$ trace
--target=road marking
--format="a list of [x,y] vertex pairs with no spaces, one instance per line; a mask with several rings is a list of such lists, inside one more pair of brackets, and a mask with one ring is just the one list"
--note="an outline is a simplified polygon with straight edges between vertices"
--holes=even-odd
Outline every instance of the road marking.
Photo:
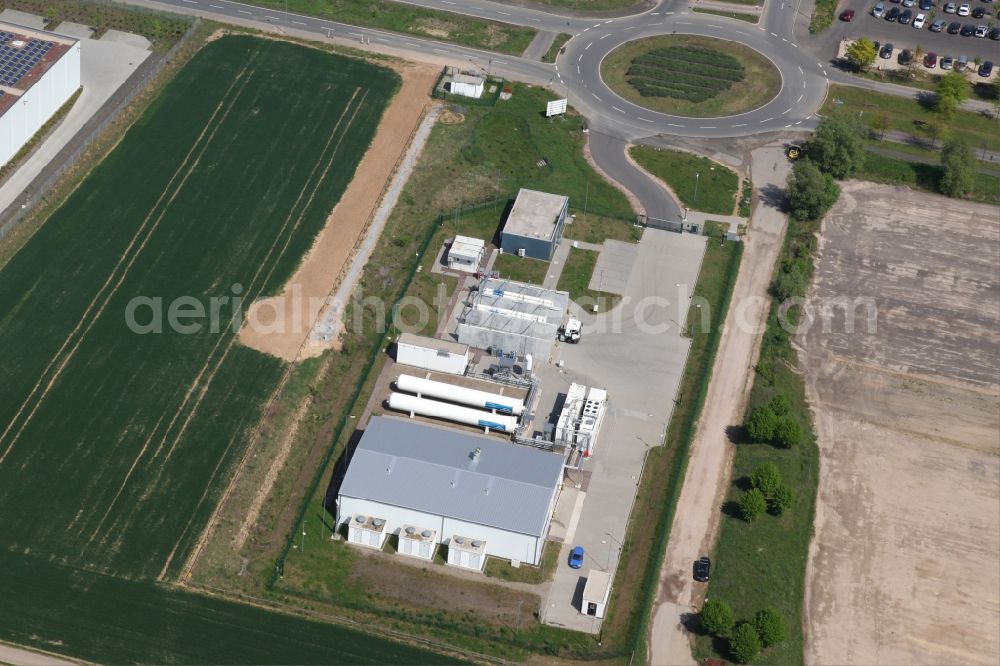
[[770,117],[766,119],[759,122],[759,124],[764,124],[774,119],[773,117]]
[[615,106],[612,106],[613,109],[623,114],[625,113],[625,111]]
[[684,125],[671,123],[667,123],[668,126],[677,127],[681,128],[685,127]]
[[645,122],[651,123],[655,122],[653,120],[640,117],[638,117],[638,120]]
[[236,10],[240,13],[246,14],[250,15],[251,13],[250,11],[242,10]]
[[602,40],[610,36],[611,36],[612,33],[608,33],[599,38],[601,40]]
[[591,42],[587,44],[587,45],[584,49],[585,51],[589,49],[593,44],[593,42]]
[[454,5],[458,3],[454,2],[453,2],[449,0],[441,0],[442,4]]
[[601,23],[599,23],[594,25],[591,27],[596,28],[601,26]]
[[715,129],[718,127],[714,126],[700,126],[699,129]]
[[211,8],[222,9],[223,9],[223,7],[218,5],[211,4],[209,5]]
[[773,32],[770,32],[770,35],[774,37],[778,37],[777,33]]
[[582,59],[583,55],[582,52],[578,57],[578,61],[577,59],[578,64]]
[[783,112],[782,111],[782,115],[787,115],[793,109],[790,107]]
[[744,32],[739,30],[735,30],[734,32],[743,36],[749,36],[748,34]]
[[417,44],[409,42],[404,43],[409,46],[415,47],[419,46]]
[[558,69],[558,64],[555,64],[555,71],[557,71],[558,73],[559,67]]
[[507,61],[497,60],[492,61],[497,64],[504,65],[508,64],[508,62]]
[[782,38],[782,41],[786,43],[788,43],[788,39],[784,38]]
[[794,123],[795,125],[799,125],[803,122],[800,120]]
[[817,61],[817,63],[818,67],[822,69],[823,67],[823,63],[819,61]]
[[307,25],[307,23],[299,21],[292,20],[291,23],[299,25]]
[[198,4],[197,0],[183,0],[183,1],[188,3],[191,4]]
[[658,16],[659,14],[659,12],[653,12],[649,15],[654,16]]
[[791,126],[793,125],[789,124],[784,127],[786,129],[793,127]]
[[733,128],[740,127],[744,127],[748,125],[745,123],[741,123],[743,124],[736,124],[732,125]]
[[804,90],[806,87],[806,82],[804,81],[802,81],[802,86]]
[[280,18],[266,15],[263,17],[268,20],[278,21],[282,20]]
[[[588,28],[586,28],[581,32],[586,32],[590,30],[589,26]],[[579,36],[578,34],[577,36]]]
[[692,25],[692,22],[682,22],[680,21],[676,23],[679,25]]
[[798,71],[801,73],[799,74],[804,74],[804,72],[801,66],[798,66]]
[[825,69],[823,69],[821,70],[824,77],[828,76],[827,75],[827,73]]
[[594,93],[592,93],[592,96],[600,102],[602,101],[602,99]]
[[613,22],[614,19],[611,19],[604,22],[605,25]]
[[792,43],[791,45],[796,48],[798,48],[798,44],[796,43]]
[[707,23],[708,27],[713,28],[720,29],[720,26],[719,26],[712,24],[708,24]]
[[624,31],[633,30],[631,29],[636,29],[640,26],[630,26],[625,28],[624,27]]
[[804,97],[804,93],[802,94],[800,94],[796,101],[796,104],[800,103],[803,97]]
[[443,49],[433,48],[435,49],[431,49],[435,52],[442,53],[446,53],[447,51]]
[[581,75],[581,70],[579,65],[576,66],[578,67],[576,67],[578,75]]
[[498,14],[506,16],[511,16],[512,14],[507,12],[499,11],[498,10]]
[[671,11],[663,13],[666,15],[672,15],[676,12]]

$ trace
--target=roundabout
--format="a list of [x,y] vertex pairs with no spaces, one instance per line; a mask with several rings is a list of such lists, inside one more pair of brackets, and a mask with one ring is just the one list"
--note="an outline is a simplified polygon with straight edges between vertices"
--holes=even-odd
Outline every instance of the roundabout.
[[602,63],[601,76],[610,89],[626,100],[654,111],[695,118],[727,116],[751,111],[765,104],[776,96],[781,86],[781,76],[776,67],[761,54],[736,42],[714,38],[683,35],[672,35],[646,38],[627,43],[610,53]]

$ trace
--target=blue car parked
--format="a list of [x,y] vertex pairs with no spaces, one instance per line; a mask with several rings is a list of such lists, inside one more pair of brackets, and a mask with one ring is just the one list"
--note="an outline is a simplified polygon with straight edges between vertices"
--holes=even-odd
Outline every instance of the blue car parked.
[[584,548],[581,546],[576,546],[571,551],[569,559],[569,566],[574,569],[579,569],[583,566],[584,554]]

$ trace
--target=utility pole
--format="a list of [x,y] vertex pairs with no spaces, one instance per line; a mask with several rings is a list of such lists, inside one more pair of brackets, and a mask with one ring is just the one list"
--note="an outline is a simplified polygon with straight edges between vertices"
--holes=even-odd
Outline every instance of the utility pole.
[[696,207],[698,194],[698,189],[700,178],[700,173],[696,171],[696,184],[694,194],[694,198],[693,205],[695,205]]

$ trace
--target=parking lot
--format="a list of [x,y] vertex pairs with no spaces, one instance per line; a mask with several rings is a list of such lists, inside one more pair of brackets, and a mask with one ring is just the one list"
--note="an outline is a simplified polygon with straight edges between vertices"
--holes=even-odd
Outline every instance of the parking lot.
[[[846,0],[839,5],[838,14],[849,9],[856,11],[853,20],[849,22],[837,20],[827,36],[839,40],[851,40],[862,37],[867,37],[882,44],[892,43],[897,51],[892,59],[895,63],[897,53],[904,48],[912,51],[919,45],[924,53],[933,52],[940,56],[951,56],[957,60],[959,56],[966,55],[971,64],[977,57],[983,60],[1000,61],[1000,41],[995,41],[987,37],[963,36],[959,34],[948,34],[947,26],[953,22],[958,22],[963,26],[988,26],[997,24],[998,4],[985,2],[981,0],[970,0],[970,17],[944,12],[945,1],[937,0],[926,10],[921,10],[919,0],[910,8],[889,0]],[[886,13],[895,7],[901,12],[908,9],[916,16],[921,13],[925,14],[925,22],[922,28],[915,29],[912,22],[905,25],[872,16],[872,10],[879,1],[884,5]],[[945,21],[945,28],[940,32],[932,32],[930,28],[934,22],[940,20]],[[982,18],[972,18],[971,13],[981,7],[985,13]],[[876,65],[886,63],[880,58]]]

